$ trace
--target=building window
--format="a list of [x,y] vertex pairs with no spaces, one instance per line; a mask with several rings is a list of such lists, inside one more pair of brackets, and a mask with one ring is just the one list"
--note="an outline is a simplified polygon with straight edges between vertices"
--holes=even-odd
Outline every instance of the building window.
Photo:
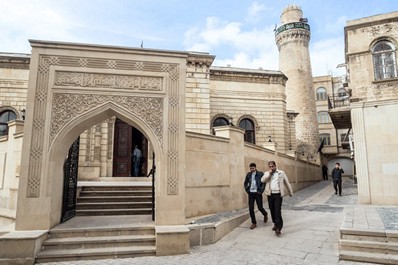
[[215,134],[215,132],[213,128],[215,127],[229,125],[229,123],[227,119],[226,118],[218,117],[220,118],[216,118],[213,122],[212,127],[212,132],[214,136]]
[[327,93],[326,88],[322,87],[319,87],[316,91],[316,99],[319,100],[326,100],[327,98]]
[[318,123],[330,123],[330,117],[327,111],[322,111],[317,113],[319,114],[317,115],[318,119]]
[[396,60],[395,49],[394,45],[390,42],[386,41],[379,41],[374,45],[372,50],[373,54],[373,58],[374,70],[375,80],[380,80],[392,78],[397,78]]
[[239,122],[239,127],[245,130],[244,141],[254,144],[255,144],[255,127],[253,122],[249,119],[245,119],[247,118],[243,119]]
[[341,87],[338,91],[338,97],[341,98],[346,97],[347,96],[347,92],[346,89],[342,88]]
[[11,121],[16,119],[16,113],[10,110],[7,110],[0,113],[0,136],[3,136],[8,134],[8,126],[7,122]]
[[324,139],[324,145],[331,145],[330,134],[320,134],[320,141],[321,143]]

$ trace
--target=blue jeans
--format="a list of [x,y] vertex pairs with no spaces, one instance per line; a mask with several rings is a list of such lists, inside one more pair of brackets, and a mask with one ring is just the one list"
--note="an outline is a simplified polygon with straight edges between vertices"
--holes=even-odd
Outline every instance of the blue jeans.
[[134,168],[134,176],[137,177],[139,173],[140,169],[140,164],[141,158],[136,158],[136,160],[135,158],[133,162],[134,166],[133,164]]

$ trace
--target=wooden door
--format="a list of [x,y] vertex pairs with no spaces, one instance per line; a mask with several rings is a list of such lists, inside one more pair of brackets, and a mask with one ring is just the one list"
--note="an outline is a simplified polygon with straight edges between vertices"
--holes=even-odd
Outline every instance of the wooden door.
[[132,146],[132,126],[124,122],[119,119],[116,119],[115,126],[114,152],[113,163],[113,177],[127,177],[131,176],[132,158],[131,160]]

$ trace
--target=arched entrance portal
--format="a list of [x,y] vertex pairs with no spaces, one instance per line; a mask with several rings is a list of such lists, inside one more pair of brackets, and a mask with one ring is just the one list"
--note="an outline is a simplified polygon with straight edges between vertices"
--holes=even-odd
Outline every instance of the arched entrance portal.
[[[32,51],[26,115],[17,208],[16,230],[44,230],[52,228],[60,222],[62,209],[63,179],[63,167],[66,154],[75,139],[87,129],[107,119],[115,117],[120,119],[139,130],[152,145],[156,158],[156,205],[156,225],[180,225],[185,223],[185,182],[184,178],[185,160],[185,80],[188,53],[125,48],[37,41],[31,41]],[[96,133],[103,133],[101,128]]]
[[[148,159],[148,141],[146,137],[136,128],[128,124],[120,119],[116,119],[115,124],[115,128],[113,160],[113,177],[141,177],[147,175]],[[142,155],[140,156],[139,161],[135,161],[134,154],[135,145],[139,151],[135,151]],[[135,165],[137,168],[135,171]]]

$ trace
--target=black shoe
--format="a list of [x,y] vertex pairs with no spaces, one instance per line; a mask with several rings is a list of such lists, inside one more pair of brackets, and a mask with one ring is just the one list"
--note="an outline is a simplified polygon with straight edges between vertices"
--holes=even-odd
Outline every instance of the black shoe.
[[342,194],[339,194],[339,196],[342,196]]
[[268,219],[268,214],[264,215],[264,223],[267,223]]
[[272,231],[276,231],[276,227],[274,226],[273,225]]
[[335,193],[337,196],[337,191]]
[[275,234],[278,236],[282,235],[281,234],[281,231],[280,230],[276,228],[275,230]]

